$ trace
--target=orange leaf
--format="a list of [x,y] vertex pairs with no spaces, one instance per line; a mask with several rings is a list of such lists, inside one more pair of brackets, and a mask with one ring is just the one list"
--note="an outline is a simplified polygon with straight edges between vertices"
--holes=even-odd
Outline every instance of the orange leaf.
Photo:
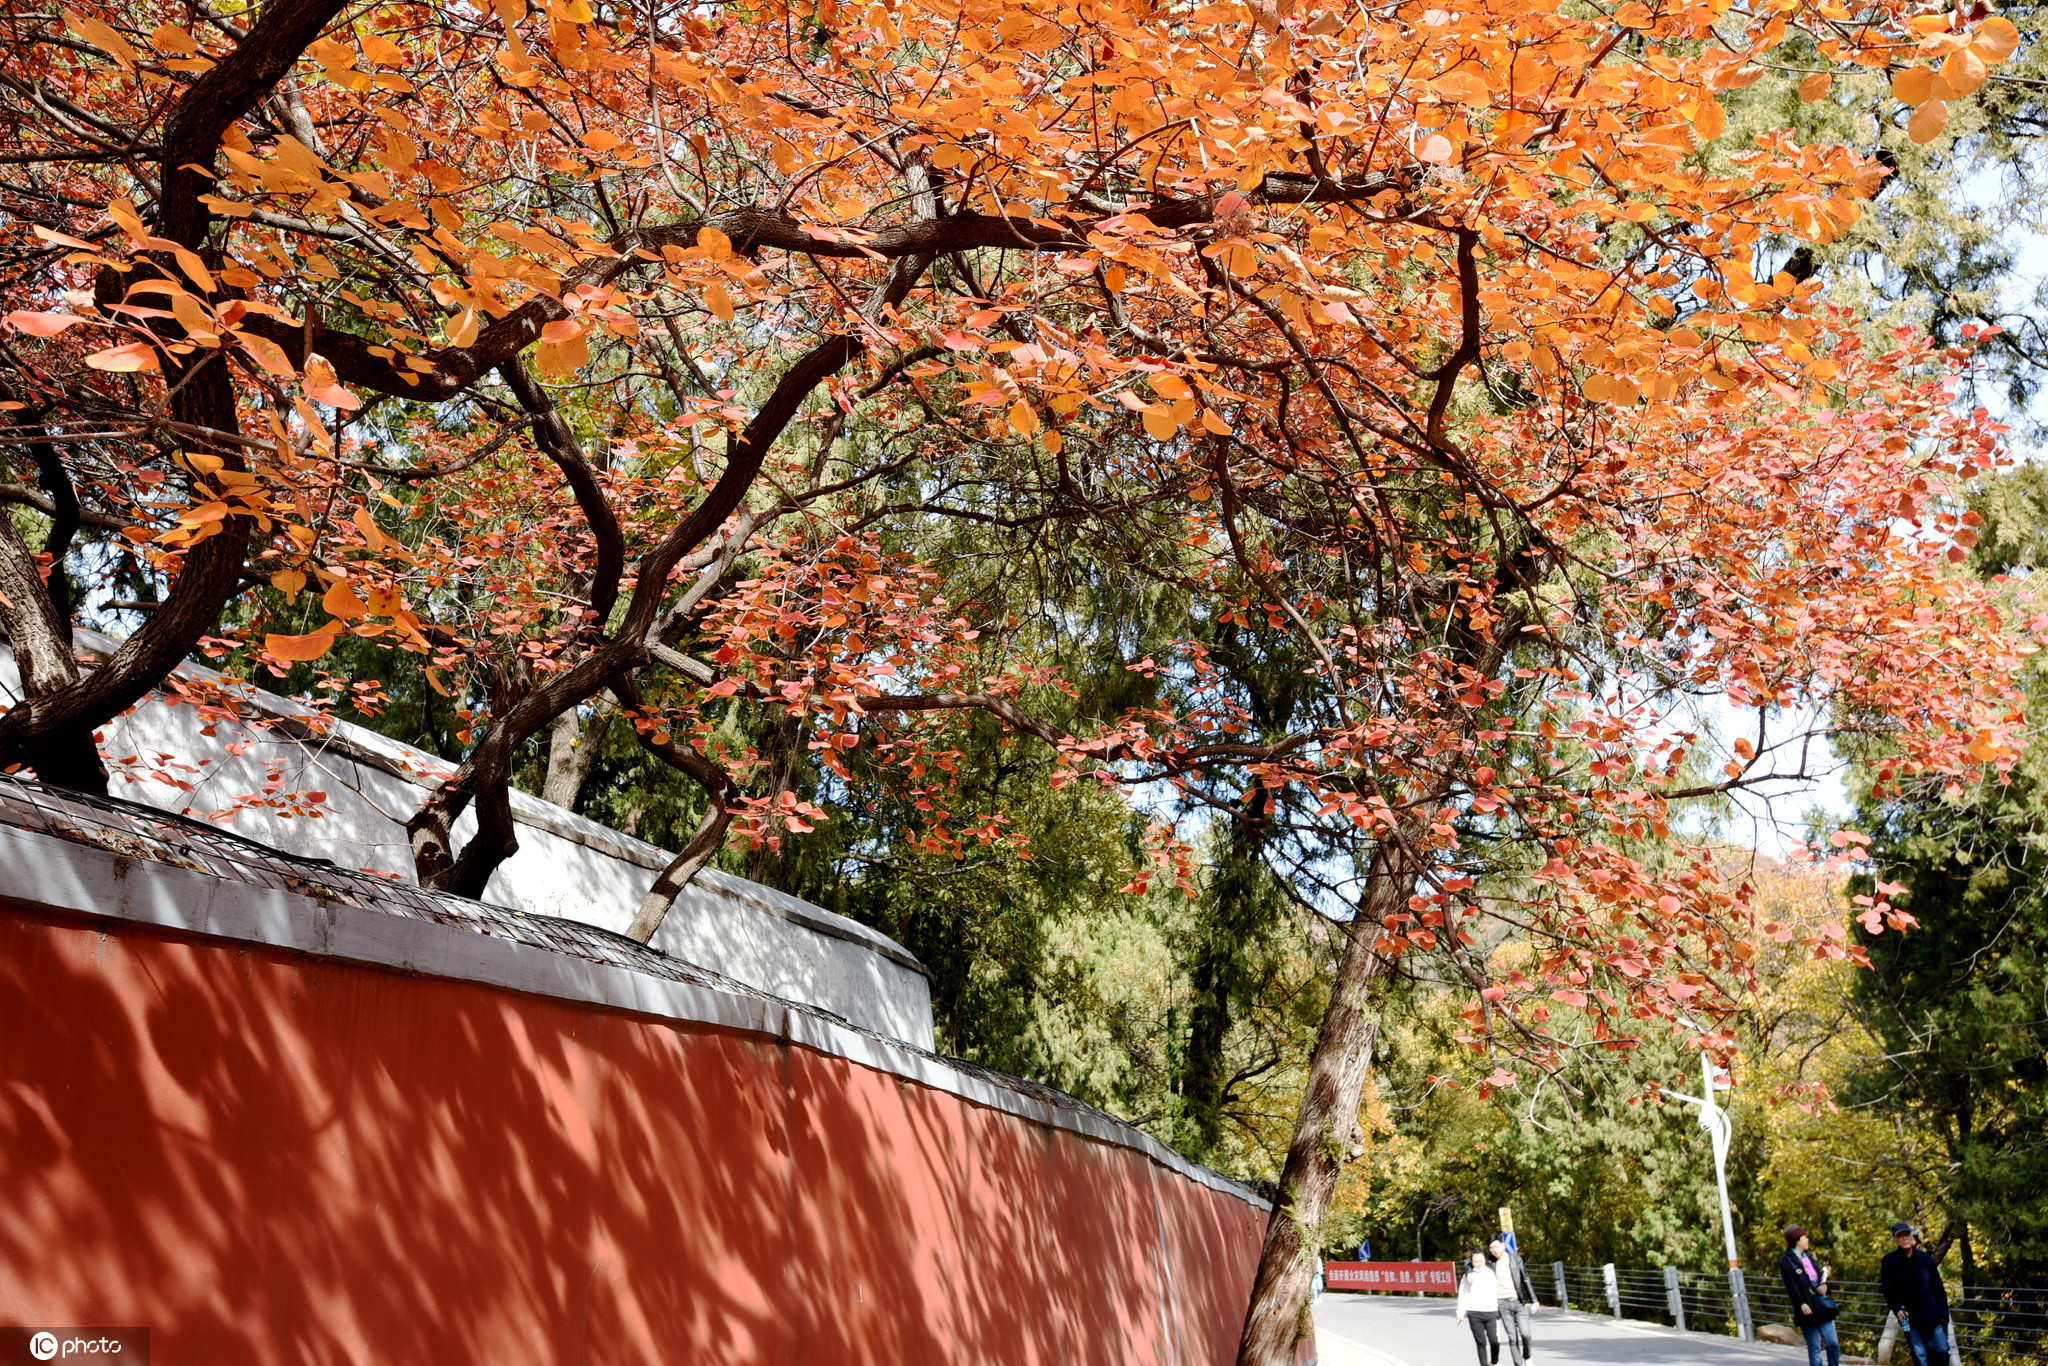
[[1461,70],[1447,73],[1429,83],[1443,96],[1470,106],[1483,106],[1491,101],[1491,92],[1484,78],[1477,73],[1469,70]]
[[714,283],[706,289],[704,297],[706,305],[714,315],[722,321],[731,322],[735,316],[735,310],[727,291],[720,285]]
[[1894,77],[1891,86],[1893,95],[1906,104],[1918,107],[1931,97],[1935,73],[1931,67],[1913,67],[1902,71]]
[[273,587],[288,597],[295,597],[306,585],[306,576],[302,571],[295,569],[283,569],[272,574],[270,581]]
[[159,25],[150,35],[152,43],[161,51],[188,56],[198,51],[198,46],[187,31],[176,27],[166,22]]
[[587,335],[579,328],[572,330],[566,340],[543,343],[537,350],[537,364],[542,374],[553,379],[565,381],[571,379],[590,358]]
[[119,373],[129,373],[160,368],[152,348],[143,343],[135,342],[101,351],[87,357],[85,363],[92,368]]
[[1448,162],[1452,158],[1455,149],[1449,139],[1441,134],[1430,134],[1419,146],[1416,154],[1418,159],[1426,163],[1441,164]]
[[264,337],[248,334],[236,333],[236,339],[264,370],[279,376],[296,377],[296,372],[280,346]]
[[1944,63],[1941,73],[1944,82],[1956,96],[1967,96],[1981,87],[1989,76],[1988,68],[1984,59],[1972,50],[1965,48],[1951,53]]
[[183,247],[173,246],[173,253],[181,268],[190,279],[206,294],[212,294],[216,287],[212,274],[207,270],[202,259],[195,253]]
[[319,659],[330,650],[339,632],[337,627],[306,635],[289,636],[283,635],[265,635],[265,650],[278,660],[288,662],[304,662]]
[[1798,85],[1798,92],[1802,102],[1811,103],[1821,100],[1831,91],[1834,78],[1832,73],[1821,72],[1809,76]]
[[366,543],[373,551],[381,551],[395,544],[381,529],[367,509],[358,509],[352,514],[351,522],[364,537]]
[[150,234],[131,201],[122,196],[111,201],[108,206],[108,213],[138,247],[145,247],[149,244]]
[[1714,141],[1726,130],[1726,112],[1718,100],[1708,99],[1701,103],[1694,117],[1694,127],[1703,141]]
[[1918,109],[1908,125],[1909,138],[1918,145],[1930,142],[1942,132],[1948,119],[1948,107],[1942,100],[1930,100]]
[[1171,438],[1178,432],[1178,425],[1174,420],[1170,411],[1162,406],[1148,406],[1143,413],[1143,424],[1145,429],[1154,439],[1163,441]]
[[2019,40],[2019,32],[2011,20],[2001,16],[1995,16],[1983,22],[1972,39],[1969,48],[1987,63],[1995,64],[2003,61],[2015,51]]
[[12,329],[34,336],[48,337],[60,334],[70,327],[88,321],[84,318],[67,314],[18,310],[8,314],[5,320]]
[[108,25],[98,20],[77,15],[69,11],[61,11],[67,27],[89,43],[107,53],[125,70],[132,71],[136,68],[136,53],[132,46]]
[[49,229],[41,225],[33,225],[33,232],[39,239],[53,243],[88,250],[96,251],[100,249],[95,243],[60,232]]
[[360,401],[349,391],[340,385],[331,364],[321,357],[311,356],[306,364],[304,391],[307,398],[341,409],[353,409],[360,406]]
[[323,596],[323,607],[334,617],[346,619],[367,616],[369,608],[345,580],[337,580]]

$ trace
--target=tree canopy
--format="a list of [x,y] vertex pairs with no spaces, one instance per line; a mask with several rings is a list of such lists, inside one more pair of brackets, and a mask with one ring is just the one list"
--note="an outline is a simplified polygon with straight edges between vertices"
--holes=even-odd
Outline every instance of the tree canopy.
[[[2020,41],[2002,17],[1806,4],[1157,4],[912,0],[864,5],[359,4],[282,0],[240,11],[114,0],[0,18],[6,187],[5,497],[44,514],[41,543],[0,521],[0,610],[25,693],[0,719],[0,762],[83,787],[109,781],[92,735],[198,649],[373,707],[386,680],[451,700],[447,774],[408,826],[421,883],[475,896],[516,846],[508,792],[545,734],[567,752],[610,717],[702,794],[699,817],[633,923],[643,940],[733,832],[776,855],[838,807],[868,812],[930,853],[1019,846],[1004,800],[971,802],[960,785],[974,725],[1044,749],[1041,783],[1130,789],[1217,820],[1219,930],[1241,939],[1290,893],[1346,926],[1245,1342],[1246,1361],[1279,1360],[1307,1279],[1300,1238],[1329,1202],[1371,1060],[1370,990],[1412,952],[1471,987],[1462,1041],[1545,1069],[1688,1010],[1728,1018],[1757,955],[1748,891],[1673,824],[1674,804],[1800,770],[1813,734],[1759,729],[1720,753],[1682,714],[1698,694],[1872,736],[1902,774],[2002,771],[2013,762],[2018,654],[1993,592],[1951,569],[1978,535],[1959,491],[1999,461],[1993,423],[1951,402],[1967,343],[1875,336],[1778,253],[1841,238],[1888,176],[1883,160],[1769,129],[1719,153],[1727,104],[1789,41],[1810,44],[1816,80],[1882,69],[1913,140],[1934,138]],[[68,632],[125,584],[148,608],[113,658],[82,670]],[[1160,823],[1128,888],[1202,894],[1192,836]],[[1497,981],[1474,948],[1497,924],[1533,950]],[[1206,959],[1211,1001],[1245,994],[1231,953]],[[1084,688],[1075,638],[1133,683]],[[1078,618],[1079,600],[1126,604],[1127,617]],[[1202,1067],[1195,1104],[1214,1108],[1219,1065]]]

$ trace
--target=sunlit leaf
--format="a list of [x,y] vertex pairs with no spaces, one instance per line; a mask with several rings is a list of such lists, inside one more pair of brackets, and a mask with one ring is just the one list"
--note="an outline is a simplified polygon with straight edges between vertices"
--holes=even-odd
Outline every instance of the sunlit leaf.
[[1985,62],[1994,64],[2004,61],[2017,49],[2020,34],[2013,22],[2003,16],[1993,16],[1983,22],[1972,37],[1970,49]]
[[1895,97],[1908,105],[1919,106],[1931,97],[1935,76],[1934,69],[1926,67],[1910,67],[1896,74],[1892,81],[1891,88]]
[[1925,144],[1939,136],[1947,124],[1949,111],[1946,103],[1939,100],[1931,100],[1919,107],[1908,124],[1908,135],[1915,144]]
[[59,335],[70,327],[89,321],[75,315],[58,313],[17,310],[6,315],[5,321],[11,329],[38,337],[49,337]]
[[321,658],[330,651],[339,633],[338,627],[304,635],[280,635],[272,634],[264,636],[264,648],[272,657],[285,662],[309,662]]
[[101,351],[85,357],[85,363],[92,368],[118,373],[128,373],[159,369],[159,364],[154,350],[145,343],[134,342]]
[[89,43],[110,55],[125,70],[134,71],[137,64],[137,56],[132,46],[110,26],[94,18],[78,15],[67,10],[62,15],[68,28]]

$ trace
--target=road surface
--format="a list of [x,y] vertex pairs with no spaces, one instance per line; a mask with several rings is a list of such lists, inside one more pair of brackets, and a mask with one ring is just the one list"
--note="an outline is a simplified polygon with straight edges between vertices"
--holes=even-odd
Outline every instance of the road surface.
[[[1317,1342],[1322,1366],[1477,1366],[1470,1331],[1456,1322],[1453,1298],[1446,1296],[1417,1297],[1327,1292],[1316,1304]],[[1679,1332],[1668,1327],[1541,1307],[1534,1314],[1532,1366],[1646,1366],[1666,1362],[1684,1366],[1804,1366],[1804,1348],[1742,1343],[1729,1337]]]

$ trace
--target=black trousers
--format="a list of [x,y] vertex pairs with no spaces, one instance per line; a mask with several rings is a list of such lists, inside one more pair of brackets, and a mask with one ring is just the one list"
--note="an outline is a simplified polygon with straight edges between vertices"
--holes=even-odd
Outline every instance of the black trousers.
[[[1499,1313],[1493,1312],[1468,1312],[1466,1320],[1474,1338],[1479,1366],[1496,1366],[1500,1359]],[[1506,1334],[1510,1360],[1514,1366],[1522,1366],[1522,1360],[1514,1330],[1510,1328]]]

